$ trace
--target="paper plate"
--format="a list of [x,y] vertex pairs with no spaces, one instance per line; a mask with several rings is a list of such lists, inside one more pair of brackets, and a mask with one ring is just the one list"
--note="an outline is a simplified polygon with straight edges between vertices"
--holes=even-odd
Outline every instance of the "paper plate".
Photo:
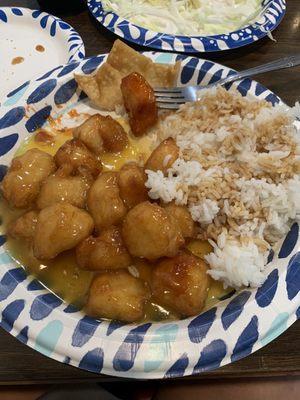
[[262,0],[262,11],[255,21],[251,24],[235,31],[218,35],[202,36],[192,36],[174,35],[161,32],[155,32],[134,24],[113,12],[104,11],[101,0],[88,0],[88,6],[92,14],[99,23],[115,34],[128,41],[133,42],[139,45],[159,50],[163,50],[190,53],[205,52],[213,52],[232,49],[250,44],[266,36],[278,26],[284,16],[286,8],[286,4],[285,0]]
[[[150,379],[185,376],[211,370],[245,357],[266,345],[284,331],[300,317],[300,253],[299,226],[295,222],[286,237],[270,255],[266,281],[260,289],[244,289],[198,316],[178,321],[159,323],[125,324],[93,319],[62,300],[44,287],[40,282],[25,273],[11,258],[5,248],[5,236],[0,236],[0,298],[1,326],[19,340],[45,355],[59,361],[94,372],[123,377]],[[49,115],[55,118],[76,108],[89,104],[80,91],[73,77],[73,73],[90,74],[106,59],[101,55],[61,67],[15,90],[13,94],[6,97],[0,111],[0,175],[3,176],[15,152],[23,140],[44,124]],[[210,61],[164,53],[145,53],[157,62],[172,63],[182,58],[182,68],[178,84],[207,84],[233,73],[230,69]],[[249,93],[258,98],[265,99],[273,104],[280,102],[278,97],[260,84],[248,79],[234,84],[243,95]]]
[[81,38],[77,32],[68,24],[58,18],[43,12],[24,8],[8,7],[0,7],[0,73],[1,77],[0,94],[0,103],[2,97],[22,83],[36,76],[57,66],[82,59],[85,55],[85,49]]

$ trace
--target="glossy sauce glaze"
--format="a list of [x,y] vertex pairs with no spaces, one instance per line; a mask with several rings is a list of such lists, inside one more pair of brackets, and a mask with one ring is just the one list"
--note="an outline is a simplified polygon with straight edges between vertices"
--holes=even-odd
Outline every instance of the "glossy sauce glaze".
[[[67,302],[71,303],[80,308],[84,307],[89,287],[93,277],[92,272],[82,270],[77,266],[74,251],[68,251],[61,254],[51,261],[42,262],[34,257],[31,247],[24,241],[8,238],[6,246],[12,257],[30,274],[34,275],[48,288]],[[116,171],[121,168],[124,163],[130,160],[144,164],[151,152],[151,140],[147,138],[134,138],[130,136],[128,146],[120,153],[115,154],[107,153],[100,156],[104,171]],[[39,131],[25,141],[15,155],[20,155],[33,148],[37,148],[50,154],[54,155],[60,146],[66,141],[72,138],[72,129],[57,130],[52,129]],[[178,319],[177,314],[157,304],[150,298],[145,307],[144,320],[156,321]],[[204,309],[209,309],[223,296],[230,292],[230,289],[224,290],[221,283],[211,280]],[[1,198],[0,211],[2,217],[1,234],[6,232],[8,224],[22,214],[24,210],[11,210],[5,200]],[[203,259],[204,255],[211,251],[210,243],[197,240],[193,240],[186,247],[199,258]],[[151,264],[138,260],[134,267],[141,279],[149,283],[151,279]],[[119,121],[127,131],[126,123]]]

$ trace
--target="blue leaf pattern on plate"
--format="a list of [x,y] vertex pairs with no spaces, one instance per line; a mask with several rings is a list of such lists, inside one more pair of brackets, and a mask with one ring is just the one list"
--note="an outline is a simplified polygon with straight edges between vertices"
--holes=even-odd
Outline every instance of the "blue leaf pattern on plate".
[[27,100],[27,104],[34,104],[39,102],[48,96],[55,88],[57,84],[57,80],[55,79],[50,79],[45,82],[44,82],[34,90],[34,92],[29,96]]
[[250,90],[251,84],[252,81],[249,79],[245,79],[237,86],[237,90],[241,93],[242,96],[246,96],[249,90]]
[[0,129],[4,129],[9,127],[15,125],[22,120],[25,115],[25,108],[23,107],[17,107],[10,110],[1,118],[0,119]]
[[17,93],[24,89],[24,88],[28,87],[28,86],[30,82],[31,81],[28,81],[26,82],[17,88],[10,92],[7,96],[8,98],[13,96]]
[[79,364],[79,368],[85,369],[92,372],[99,373],[100,373],[103,367],[103,361],[104,353],[102,349],[100,348],[94,348],[96,349],[87,352],[81,360]]
[[68,102],[72,97],[75,93],[78,86],[75,80],[73,79],[72,79],[61,86],[55,95],[54,100],[57,105],[60,105]]
[[266,101],[271,103],[273,106],[279,103],[280,99],[274,94],[269,94],[265,99]]
[[30,291],[44,290],[46,288],[36,279],[32,280],[29,284],[28,283],[27,290]]
[[218,368],[226,355],[227,349],[226,343],[223,340],[219,339],[213,341],[202,350],[199,360],[195,366],[193,373],[198,373],[208,369],[210,370]]
[[63,311],[66,313],[71,313],[69,314],[74,313],[79,311],[79,309],[77,307],[71,304],[69,304]]
[[218,81],[222,78],[222,74],[223,72],[224,71],[220,70],[218,71],[212,75],[211,80],[210,78],[209,84],[214,83]]
[[126,323],[118,322],[120,321],[111,321],[108,326],[106,335],[108,336],[110,335],[116,330],[126,325]]
[[0,156],[1,156],[9,152],[15,145],[18,139],[18,134],[16,133],[0,138]]
[[198,59],[194,58],[193,58],[186,64],[186,68],[183,71],[181,75],[181,83],[183,84],[187,84],[192,78],[195,72],[195,69],[199,62]]
[[285,258],[289,256],[293,250],[298,240],[299,234],[299,227],[298,223],[294,223],[291,228],[284,241],[279,252],[278,257],[279,258]]
[[146,323],[148,324],[141,325],[131,330],[126,337],[124,341],[120,346],[114,358],[113,363],[113,368],[117,371],[127,371],[131,369],[134,363],[137,354],[143,342],[146,333],[150,327],[152,323]]
[[263,285],[259,288],[258,289],[255,296],[257,303],[260,307],[266,307],[271,304],[276,292],[278,284],[278,278],[279,278],[277,269],[274,269],[268,276],[266,280]]
[[26,123],[25,126],[28,132],[33,132],[42,127],[50,115],[52,108],[50,105],[43,108],[30,117]]
[[1,325],[4,329],[10,332],[15,322],[16,321],[23,310],[25,306],[25,301],[22,299],[17,299],[19,300],[15,300],[6,306],[2,312],[2,316]]
[[72,346],[77,347],[81,347],[89,341],[89,340],[94,334],[97,328],[100,324],[100,322],[88,316],[84,316],[81,320],[79,320],[76,327],[75,328],[72,338]]
[[99,57],[95,57],[91,58],[85,62],[81,69],[86,74],[90,74],[96,70],[101,62],[103,61],[104,57],[102,56],[97,56]]
[[49,17],[49,15],[44,16],[40,21],[40,24],[42,28],[46,28]]
[[199,343],[205,338],[215,319],[216,313],[216,307],[213,308],[201,314],[195,318],[189,323],[188,328],[188,332],[191,342],[195,343]]
[[200,72],[199,72],[197,80],[197,84],[201,84],[203,80],[207,75],[207,72],[212,68],[214,64],[212,62],[206,61],[203,64],[203,68],[201,68]]
[[56,21],[53,21],[53,23],[51,25],[50,33],[52,37],[54,37],[56,33]]
[[56,308],[60,305],[62,304],[62,300],[60,299],[55,295],[51,293],[46,293],[48,294],[43,294],[36,297],[33,302],[30,311],[30,317],[34,320],[41,320],[45,318]]
[[0,20],[1,20],[6,23],[7,23],[7,17],[4,11],[2,10],[0,10]]
[[4,300],[13,293],[18,284],[24,281],[27,277],[24,270],[22,268],[18,267],[18,268],[13,269],[6,272],[2,278],[0,282],[0,302]]
[[298,294],[300,290],[300,254],[299,252],[293,256],[290,261],[287,269],[286,282],[287,291],[289,300],[291,300],[295,298]]
[[172,366],[166,373],[165,376],[165,378],[180,377],[184,376],[185,371],[188,366],[189,362],[188,356],[185,352]]
[[65,30],[69,29],[70,26],[66,23],[62,21],[60,21],[59,24],[60,28]]
[[42,11],[38,10],[34,10],[32,14],[33,18],[37,18],[41,15]]
[[258,332],[258,320],[257,316],[253,316],[251,320],[239,337],[233,351],[231,358],[232,362],[236,361],[246,356],[247,355],[251,354],[253,345],[255,344],[257,340],[259,335]]
[[244,307],[251,295],[251,291],[243,291],[243,292],[237,295],[232,299],[223,312],[221,318],[224,329],[227,330],[232,324],[232,323],[236,321],[243,311]]
[[79,63],[75,62],[70,64],[69,64],[62,69],[57,76],[58,78],[68,74],[78,67]]
[[27,326],[25,326],[16,337],[16,338],[24,344],[26,344],[28,341],[28,333],[29,327]]
[[20,9],[16,8],[12,8],[11,10],[13,11],[11,12],[17,16],[22,16],[23,14],[23,13]]

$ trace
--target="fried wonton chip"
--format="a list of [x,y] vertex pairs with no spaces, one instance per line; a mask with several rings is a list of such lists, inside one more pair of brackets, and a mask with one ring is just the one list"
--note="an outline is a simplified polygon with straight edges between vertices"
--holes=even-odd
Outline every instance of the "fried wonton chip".
[[111,66],[119,71],[122,75],[123,78],[133,72],[137,72],[144,76],[151,65],[154,64],[150,59],[136,51],[130,47],[120,40],[116,40],[114,44],[108,57],[107,61]]
[[75,79],[77,82],[79,86],[86,94],[89,98],[96,106],[101,107],[101,94],[97,84],[97,82],[94,76],[90,75],[79,75],[75,74]]
[[114,110],[116,106],[123,104],[122,95],[120,87],[122,78],[122,76],[120,72],[112,67],[109,63],[104,63],[97,71],[95,76],[98,88],[101,94],[100,95],[99,103],[101,104],[101,108],[108,110]]
[[118,106],[122,105],[123,101],[120,87],[122,79],[134,72],[141,74],[152,87],[170,87],[176,84],[180,68],[180,61],[173,65],[167,65],[154,63],[151,59],[137,52],[120,40],[116,40],[107,60],[97,71],[95,75],[74,75],[79,86],[87,95],[94,104],[104,110],[113,111]]
[[169,87],[176,86],[177,82],[177,78],[179,75],[181,63],[177,61],[174,65],[170,65],[154,63],[152,65],[147,71],[147,73],[145,76],[146,79],[152,87]]

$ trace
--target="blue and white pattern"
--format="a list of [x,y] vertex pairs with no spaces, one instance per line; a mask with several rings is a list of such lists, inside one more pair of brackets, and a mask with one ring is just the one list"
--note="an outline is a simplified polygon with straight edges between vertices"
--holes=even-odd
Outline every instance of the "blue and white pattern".
[[[0,239],[0,294],[1,326],[22,342],[44,354],[59,361],[94,372],[131,378],[144,378],[149,379],[184,376],[214,369],[247,356],[273,340],[300,317],[300,251],[299,228],[296,222],[286,237],[274,251],[273,258],[267,267],[268,277],[261,289],[246,289],[232,295],[201,315],[181,321],[160,323],[126,324],[93,319],[60,299],[45,289],[40,282],[29,276],[11,259],[5,248],[5,236]],[[16,150],[22,141],[32,133],[35,128],[42,125],[50,114],[55,117],[81,102],[83,97],[73,78],[73,73],[91,73],[106,59],[102,55],[57,68],[34,81],[25,84],[8,95],[0,108],[0,176],[3,176]],[[189,57],[162,53],[146,53],[149,57],[158,62],[173,63],[178,59],[182,59],[182,69],[178,84],[206,84],[233,73],[230,69],[212,62]],[[247,79],[234,84],[243,95],[249,93],[274,104],[280,101],[277,96],[256,82]]]
[[60,36],[58,35],[64,36],[65,40],[66,50],[68,57],[67,62],[79,61],[85,57],[85,48],[81,37],[70,25],[57,17],[41,11],[39,10],[30,10],[25,8],[9,7],[0,7],[0,24],[4,23],[10,25],[14,19],[27,18],[29,14],[31,17],[31,23],[37,24],[38,27],[48,32],[51,37]]
[[204,36],[185,36],[162,33],[155,32],[134,24],[124,19],[113,12],[108,12],[103,9],[101,0],[88,0],[88,6],[91,12],[98,22],[115,34],[128,41],[147,47],[159,50],[182,52],[186,53],[213,52],[237,48],[243,46],[250,44],[264,37],[274,30],[280,23],[285,13],[286,7],[286,0],[262,0],[262,11],[255,22],[243,28],[227,34]]

